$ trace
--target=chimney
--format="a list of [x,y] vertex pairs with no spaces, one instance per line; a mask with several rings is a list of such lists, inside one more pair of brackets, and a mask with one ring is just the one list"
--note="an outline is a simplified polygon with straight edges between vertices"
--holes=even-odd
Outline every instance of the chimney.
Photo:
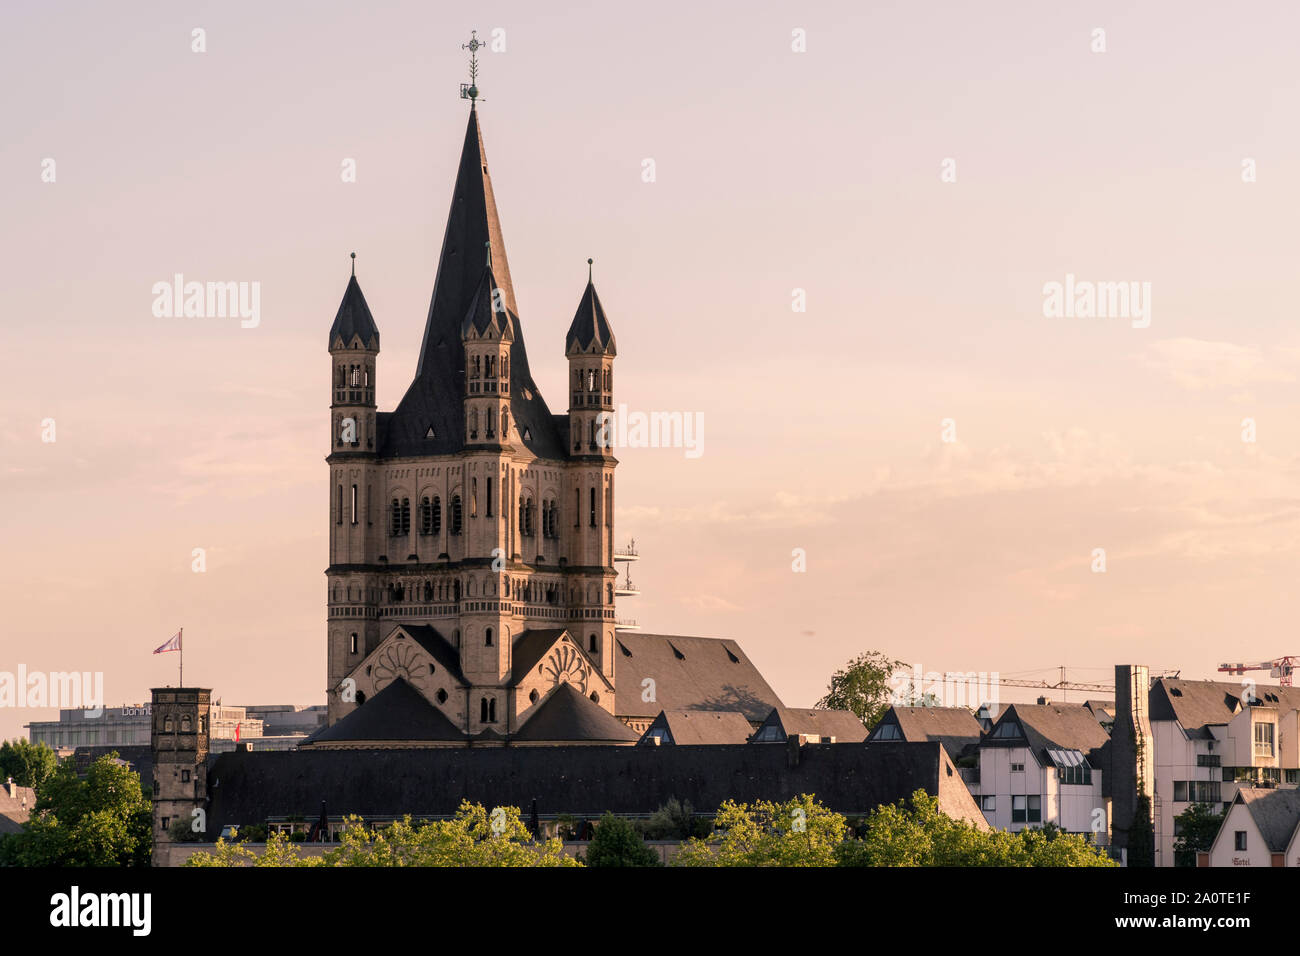
[[1051,699],[1045,696],[1039,696],[1037,699],[1037,705],[1049,705],[1052,703]]
[[796,734],[790,734],[787,738],[787,763],[788,767],[793,768],[798,766],[800,761],[800,737]]
[[1148,711],[1150,691],[1149,669],[1142,665],[1115,665],[1115,720],[1111,730],[1111,765],[1105,772],[1110,773],[1112,801],[1112,842],[1115,846],[1128,848],[1139,792],[1152,798],[1154,783],[1154,747]]
[[8,794],[11,799],[17,799],[17,789],[11,776],[7,778],[6,787]]

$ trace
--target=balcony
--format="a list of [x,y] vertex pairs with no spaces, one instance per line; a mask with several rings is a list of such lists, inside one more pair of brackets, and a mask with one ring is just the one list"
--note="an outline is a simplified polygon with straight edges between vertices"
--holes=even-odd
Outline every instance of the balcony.
[[629,578],[615,586],[615,596],[634,596],[640,594],[640,589]]
[[623,618],[625,619],[616,619],[615,624],[616,631],[629,631],[640,630],[640,626],[635,619]]

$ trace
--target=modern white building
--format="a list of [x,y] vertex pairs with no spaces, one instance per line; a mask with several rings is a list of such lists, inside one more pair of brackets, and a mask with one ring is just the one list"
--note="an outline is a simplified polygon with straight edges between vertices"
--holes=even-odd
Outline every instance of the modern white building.
[[1160,678],[1151,684],[1149,707],[1155,762],[1155,784],[1152,810],[1157,866],[1174,866],[1173,844],[1179,830],[1176,818],[1196,803],[1208,804],[1217,812],[1229,810],[1241,788],[1294,788],[1300,781],[1300,711],[1300,687],[1255,686],[1253,704],[1241,683]]
[[1102,782],[1109,736],[1091,710],[1079,704],[1009,704],[978,744],[979,773],[965,778],[989,825],[1014,832],[1051,823],[1069,832],[1087,835],[1099,844],[1109,843],[1110,800],[1103,795]]

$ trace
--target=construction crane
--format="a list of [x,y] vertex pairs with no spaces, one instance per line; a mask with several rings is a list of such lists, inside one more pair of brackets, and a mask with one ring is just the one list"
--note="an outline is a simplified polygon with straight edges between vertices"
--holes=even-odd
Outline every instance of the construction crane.
[[[1068,680],[1066,676],[1066,668],[1063,664],[1057,668],[1060,676],[1057,681],[1018,679],[998,677],[998,686],[1006,686],[1067,691],[1071,690],[1107,693],[1114,695],[1114,682],[1085,682]],[[1180,670],[1164,670],[1151,672],[1151,681],[1164,677],[1177,678],[1180,674]]]
[[1224,663],[1219,665],[1218,671],[1234,675],[1241,675],[1249,671],[1259,671],[1266,670],[1270,672],[1270,677],[1277,678],[1281,686],[1292,686],[1295,667],[1300,661],[1300,655],[1287,655],[1273,660],[1254,663]]

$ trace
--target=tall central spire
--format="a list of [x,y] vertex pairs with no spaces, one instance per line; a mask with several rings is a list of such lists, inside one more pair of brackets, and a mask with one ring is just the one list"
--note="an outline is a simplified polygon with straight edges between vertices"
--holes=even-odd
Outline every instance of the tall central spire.
[[434,354],[442,344],[459,343],[460,325],[480,280],[484,265],[484,247],[488,246],[493,271],[509,314],[518,315],[503,237],[494,197],[476,110],[471,110],[469,117],[424,335],[417,375],[436,365]]

